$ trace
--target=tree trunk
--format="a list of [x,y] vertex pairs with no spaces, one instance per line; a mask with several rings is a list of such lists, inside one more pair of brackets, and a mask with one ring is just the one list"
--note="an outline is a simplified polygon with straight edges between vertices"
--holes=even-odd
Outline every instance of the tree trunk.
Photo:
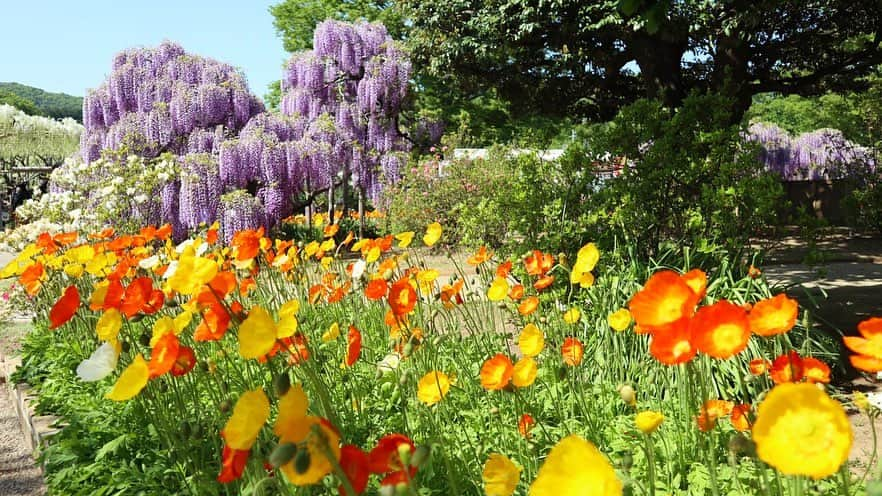
[[686,94],[682,78],[682,58],[688,46],[688,39],[682,39],[678,36],[660,33],[653,36],[641,31],[636,33],[631,45],[637,63],[646,88],[646,97],[661,100],[666,106],[674,108],[679,106]]

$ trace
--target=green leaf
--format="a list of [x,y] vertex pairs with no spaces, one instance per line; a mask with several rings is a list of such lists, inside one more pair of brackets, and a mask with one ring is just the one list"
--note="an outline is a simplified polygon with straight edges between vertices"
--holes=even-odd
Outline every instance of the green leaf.
[[95,461],[100,461],[105,458],[108,454],[112,454],[127,440],[128,434],[123,434],[110,441],[100,448],[96,454]]

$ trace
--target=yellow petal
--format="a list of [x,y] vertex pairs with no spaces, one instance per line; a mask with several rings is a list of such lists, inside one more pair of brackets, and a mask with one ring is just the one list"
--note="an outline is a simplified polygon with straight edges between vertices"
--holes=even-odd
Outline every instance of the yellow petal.
[[279,411],[277,419],[274,425],[274,432],[277,436],[294,440],[298,442],[303,439],[297,439],[299,433],[297,429],[301,424],[307,413],[308,403],[308,399],[301,385],[296,384],[291,386],[287,393],[280,398],[278,407]]
[[297,299],[292,299],[284,304],[279,310],[278,313],[280,317],[293,316],[297,314],[300,308],[300,301]]
[[577,260],[574,267],[578,267],[580,271],[589,272],[594,269],[599,259],[599,251],[594,243],[588,243],[580,249],[577,255]]
[[507,295],[509,291],[509,287],[507,282],[505,278],[496,277],[487,292],[487,296],[490,301],[500,301],[504,299]]
[[406,248],[410,245],[415,234],[413,231],[407,231],[395,235],[395,239],[399,241],[398,248]]
[[110,392],[105,395],[105,398],[116,401],[125,401],[139,394],[142,389],[146,386],[149,378],[149,372],[147,363],[141,354],[138,354],[133,361],[120,375],[117,381]]
[[564,321],[568,324],[574,324],[578,322],[581,317],[581,313],[579,309],[575,308],[572,308],[565,312],[563,317]]
[[513,368],[512,379],[512,383],[517,387],[523,388],[532,385],[536,378],[538,370],[535,360],[531,357],[524,357],[515,364]]
[[544,336],[541,330],[532,323],[525,326],[525,327],[520,334],[518,341],[518,345],[523,355],[529,357],[533,357],[538,355],[544,347]]
[[491,453],[484,466],[482,477],[485,488],[485,494],[488,496],[510,496],[514,493],[519,481],[521,470],[518,466],[507,457],[497,453]]
[[423,238],[425,245],[430,247],[438,242],[442,234],[442,228],[439,223],[435,222],[427,226],[427,231]]
[[618,479],[613,468],[608,461],[591,442],[585,440],[577,435],[570,435],[559,442],[549,453],[529,490],[529,496],[559,496],[588,494],[598,496],[620,496],[622,492],[622,484]]
[[365,257],[365,262],[369,263],[373,262],[379,259],[381,252],[380,248],[376,246],[372,246]]
[[338,323],[334,322],[325,333],[321,337],[322,341],[327,343],[335,340],[339,337],[340,331]]
[[110,308],[100,317],[96,325],[96,332],[100,341],[115,341],[117,337],[122,324],[122,316],[118,310]]
[[242,357],[249,359],[261,357],[267,354],[272,348],[276,340],[277,334],[276,325],[269,313],[260,306],[256,306],[251,309],[248,316],[239,328],[239,350]]
[[230,448],[240,450],[249,450],[256,439],[261,429],[269,416],[270,406],[266,395],[262,389],[256,389],[242,394],[235,406],[231,417],[226,424],[222,432],[226,443]]
[[291,315],[292,316],[281,316],[277,326],[277,332],[276,337],[279,339],[287,338],[292,336],[297,333],[299,323],[295,316]]

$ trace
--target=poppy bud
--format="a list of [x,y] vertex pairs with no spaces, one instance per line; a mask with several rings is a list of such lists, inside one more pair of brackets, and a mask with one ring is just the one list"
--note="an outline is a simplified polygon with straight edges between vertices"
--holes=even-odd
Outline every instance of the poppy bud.
[[627,384],[619,386],[618,391],[623,402],[628,405],[632,407],[636,406],[636,393],[634,388]]
[[399,382],[400,385],[405,386],[407,383],[408,378],[408,374],[407,370],[403,370],[400,377]]
[[400,482],[396,484],[395,489],[395,494],[398,496],[407,496],[408,494],[408,487],[407,483],[403,482]]
[[145,346],[145,347],[150,345],[151,338],[151,334],[146,332],[145,332],[140,335],[139,339],[139,343],[143,346]]
[[752,441],[740,433],[736,433],[729,439],[728,448],[731,454],[735,456],[744,455],[752,456],[755,452],[755,445]]
[[385,280],[390,280],[393,276],[393,271],[390,269],[386,269],[381,275],[381,277]]
[[490,409],[490,413],[491,415],[495,415],[499,413],[499,411],[498,407],[494,407]]
[[289,462],[299,454],[298,446],[294,443],[284,443],[276,446],[268,458],[270,463],[275,469]]
[[558,253],[557,257],[561,266],[566,266],[568,265],[568,255],[562,252]]
[[306,473],[310,466],[311,462],[311,457],[309,451],[306,449],[296,451],[294,458],[294,469],[297,474],[302,474]]
[[632,468],[633,464],[633,455],[629,452],[625,452],[621,459],[621,466],[623,470],[628,471]]
[[227,413],[232,407],[230,400],[226,399],[227,400],[224,400],[219,404],[218,408],[221,413]]
[[404,346],[403,351],[403,356],[408,357],[412,354],[414,350],[414,346],[409,342]]
[[136,323],[142,321],[145,316],[144,314],[140,313],[139,313],[130,318],[129,317],[129,322]]
[[202,426],[197,423],[192,425],[191,432],[191,437],[194,439],[201,439],[202,433]]
[[397,450],[399,457],[403,466],[406,466],[410,464],[411,456],[411,448],[409,444],[403,443],[398,446]]
[[290,382],[290,378],[287,372],[275,377],[274,386],[277,396],[281,397],[287,393],[291,386]]
[[175,308],[179,306],[179,304],[177,300],[173,298],[170,298],[165,300],[165,305],[171,308]]
[[180,432],[182,436],[186,438],[190,436],[192,431],[190,425],[188,421],[184,420],[185,421],[182,421],[179,427]]
[[395,487],[391,485],[385,485],[380,487],[379,494],[381,496],[394,496],[395,494]]
[[410,460],[410,465],[417,468],[421,467],[428,459],[431,455],[431,451],[429,447],[425,445],[420,445],[415,451],[413,455]]
[[130,345],[129,343],[125,341],[122,341],[120,342],[121,350],[123,353],[128,353],[130,349]]

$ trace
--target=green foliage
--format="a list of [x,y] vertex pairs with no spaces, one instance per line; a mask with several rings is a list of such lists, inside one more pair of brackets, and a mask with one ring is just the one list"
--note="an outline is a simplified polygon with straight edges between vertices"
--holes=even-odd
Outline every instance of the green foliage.
[[32,101],[42,115],[58,119],[69,117],[74,119],[79,122],[82,122],[82,112],[83,98],[62,93],[54,93],[45,91],[41,89],[13,82],[0,83],[0,91],[13,94],[30,101]]
[[268,92],[264,96],[264,101],[268,109],[278,111],[281,99],[281,81],[272,81],[268,86]]
[[777,180],[763,171],[753,148],[743,140],[741,127],[726,124],[731,121],[731,107],[724,97],[712,95],[692,95],[685,100],[682,108],[674,112],[656,101],[643,100],[623,109],[613,122],[591,139],[592,150],[599,157],[608,154],[628,160],[622,174],[606,183],[599,193],[598,228],[636,247],[643,253],[655,253],[661,241],[683,242],[714,239],[729,246],[738,246],[761,229],[775,223],[782,189]]
[[369,21],[380,21],[386,26],[393,38],[400,39],[404,26],[403,20],[395,10],[389,8],[391,2],[383,0],[283,0],[268,9],[274,18],[273,24],[282,40],[285,50],[292,52],[312,48],[313,32],[317,24],[327,19],[332,19],[351,22],[362,19]]
[[10,105],[29,115],[38,116],[43,115],[34,102],[9,91],[0,89],[0,105],[5,104]]

